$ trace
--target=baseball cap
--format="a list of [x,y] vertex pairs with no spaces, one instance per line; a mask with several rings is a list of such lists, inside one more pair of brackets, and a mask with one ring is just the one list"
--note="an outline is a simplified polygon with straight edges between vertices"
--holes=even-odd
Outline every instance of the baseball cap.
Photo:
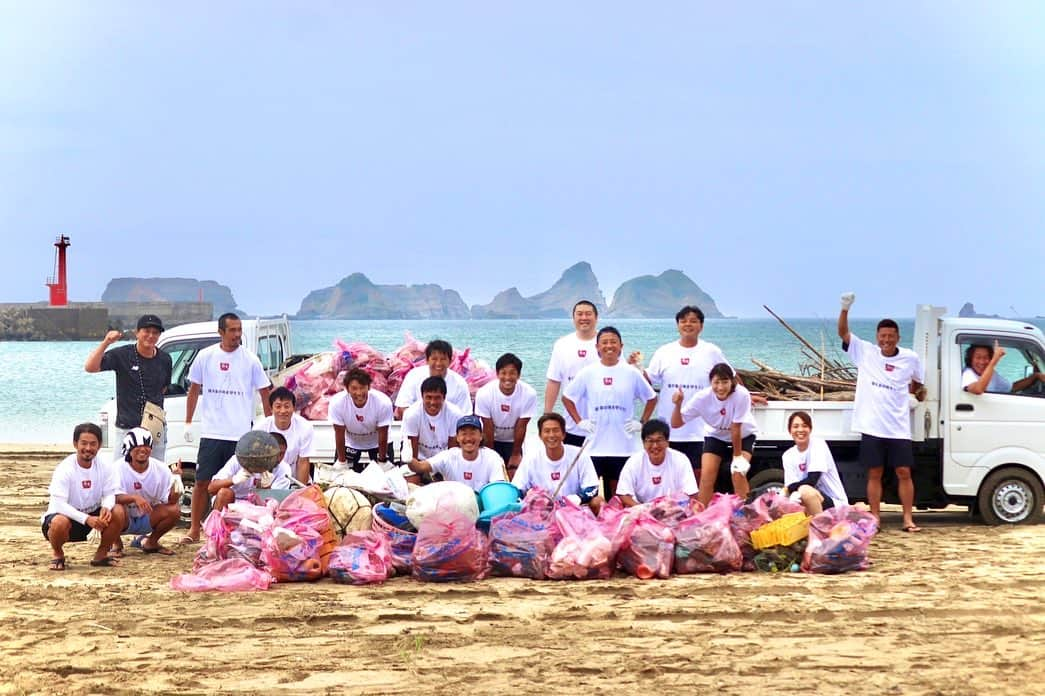
[[162,332],[164,329],[162,322],[158,316],[151,314],[147,314],[140,317],[137,323],[137,329],[141,329],[150,327],[154,327],[158,329]]
[[467,427],[471,427],[482,430],[482,423],[481,418],[473,414],[462,416],[457,422],[456,429],[459,430]]

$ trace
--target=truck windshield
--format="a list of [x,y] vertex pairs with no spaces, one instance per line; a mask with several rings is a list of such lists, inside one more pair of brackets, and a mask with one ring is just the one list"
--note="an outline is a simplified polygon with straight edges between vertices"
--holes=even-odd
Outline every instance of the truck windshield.
[[175,340],[162,346],[163,350],[171,356],[173,365],[171,383],[168,388],[166,396],[186,395],[188,388],[188,373],[190,365],[199,351],[218,342],[221,338],[216,335],[212,337]]

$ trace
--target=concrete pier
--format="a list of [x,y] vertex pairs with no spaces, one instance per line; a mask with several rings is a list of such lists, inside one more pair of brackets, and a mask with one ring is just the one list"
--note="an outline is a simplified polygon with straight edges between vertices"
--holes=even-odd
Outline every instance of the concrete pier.
[[72,303],[63,307],[52,307],[44,303],[0,303],[0,340],[100,340],[110,328],[133,332],[138,318],[144,314],[154,314],[160,317],[166,327],[212,319],[213,309],[211,303],[191,302],[95,303]]

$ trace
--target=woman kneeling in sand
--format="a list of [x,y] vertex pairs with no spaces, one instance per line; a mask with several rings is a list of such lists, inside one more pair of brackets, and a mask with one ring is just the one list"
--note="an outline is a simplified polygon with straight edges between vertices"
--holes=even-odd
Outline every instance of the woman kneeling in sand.
[[849,504],[848,500],[830,449],[824,439],[812,436],[812,423],[810,415],[802,410],[791,414],[788,420],[788,430],[796,444],[786,451],[782,458],[785,480],[785,493],[789,493],[792,501],[801,503],[808,515],[815,515],[826,509]]

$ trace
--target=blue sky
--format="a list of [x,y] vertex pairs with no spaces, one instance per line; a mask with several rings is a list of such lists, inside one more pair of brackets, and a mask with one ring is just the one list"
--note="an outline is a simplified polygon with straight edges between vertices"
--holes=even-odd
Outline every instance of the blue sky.
[[56,234],[70,235],[70,299],[95,300],[111,277],[157,275],[212,279],[230,285],[240,306],[256,313],[295,312],[306,294],[359,270],[378,283],[436,283],[458,290],[469,304],[488,302],[497,291],[515,284],[525,296],[544,290],[578,259],[590,261],[607,297],[627,278],[679,267],[711,294],[726,314],[764,317],[763,302],[786,316],[834,315],[840,290],[858,292],[854,315],[910,315],[919,301],[957,307],[971,299],[981,312],[1045,314],[1041,278],[1045,263],[1045,5],[1038,3],[654,3],[337,3],[65,3],[0,1],[0,221],[5,249],[0,301],[44,300]]

